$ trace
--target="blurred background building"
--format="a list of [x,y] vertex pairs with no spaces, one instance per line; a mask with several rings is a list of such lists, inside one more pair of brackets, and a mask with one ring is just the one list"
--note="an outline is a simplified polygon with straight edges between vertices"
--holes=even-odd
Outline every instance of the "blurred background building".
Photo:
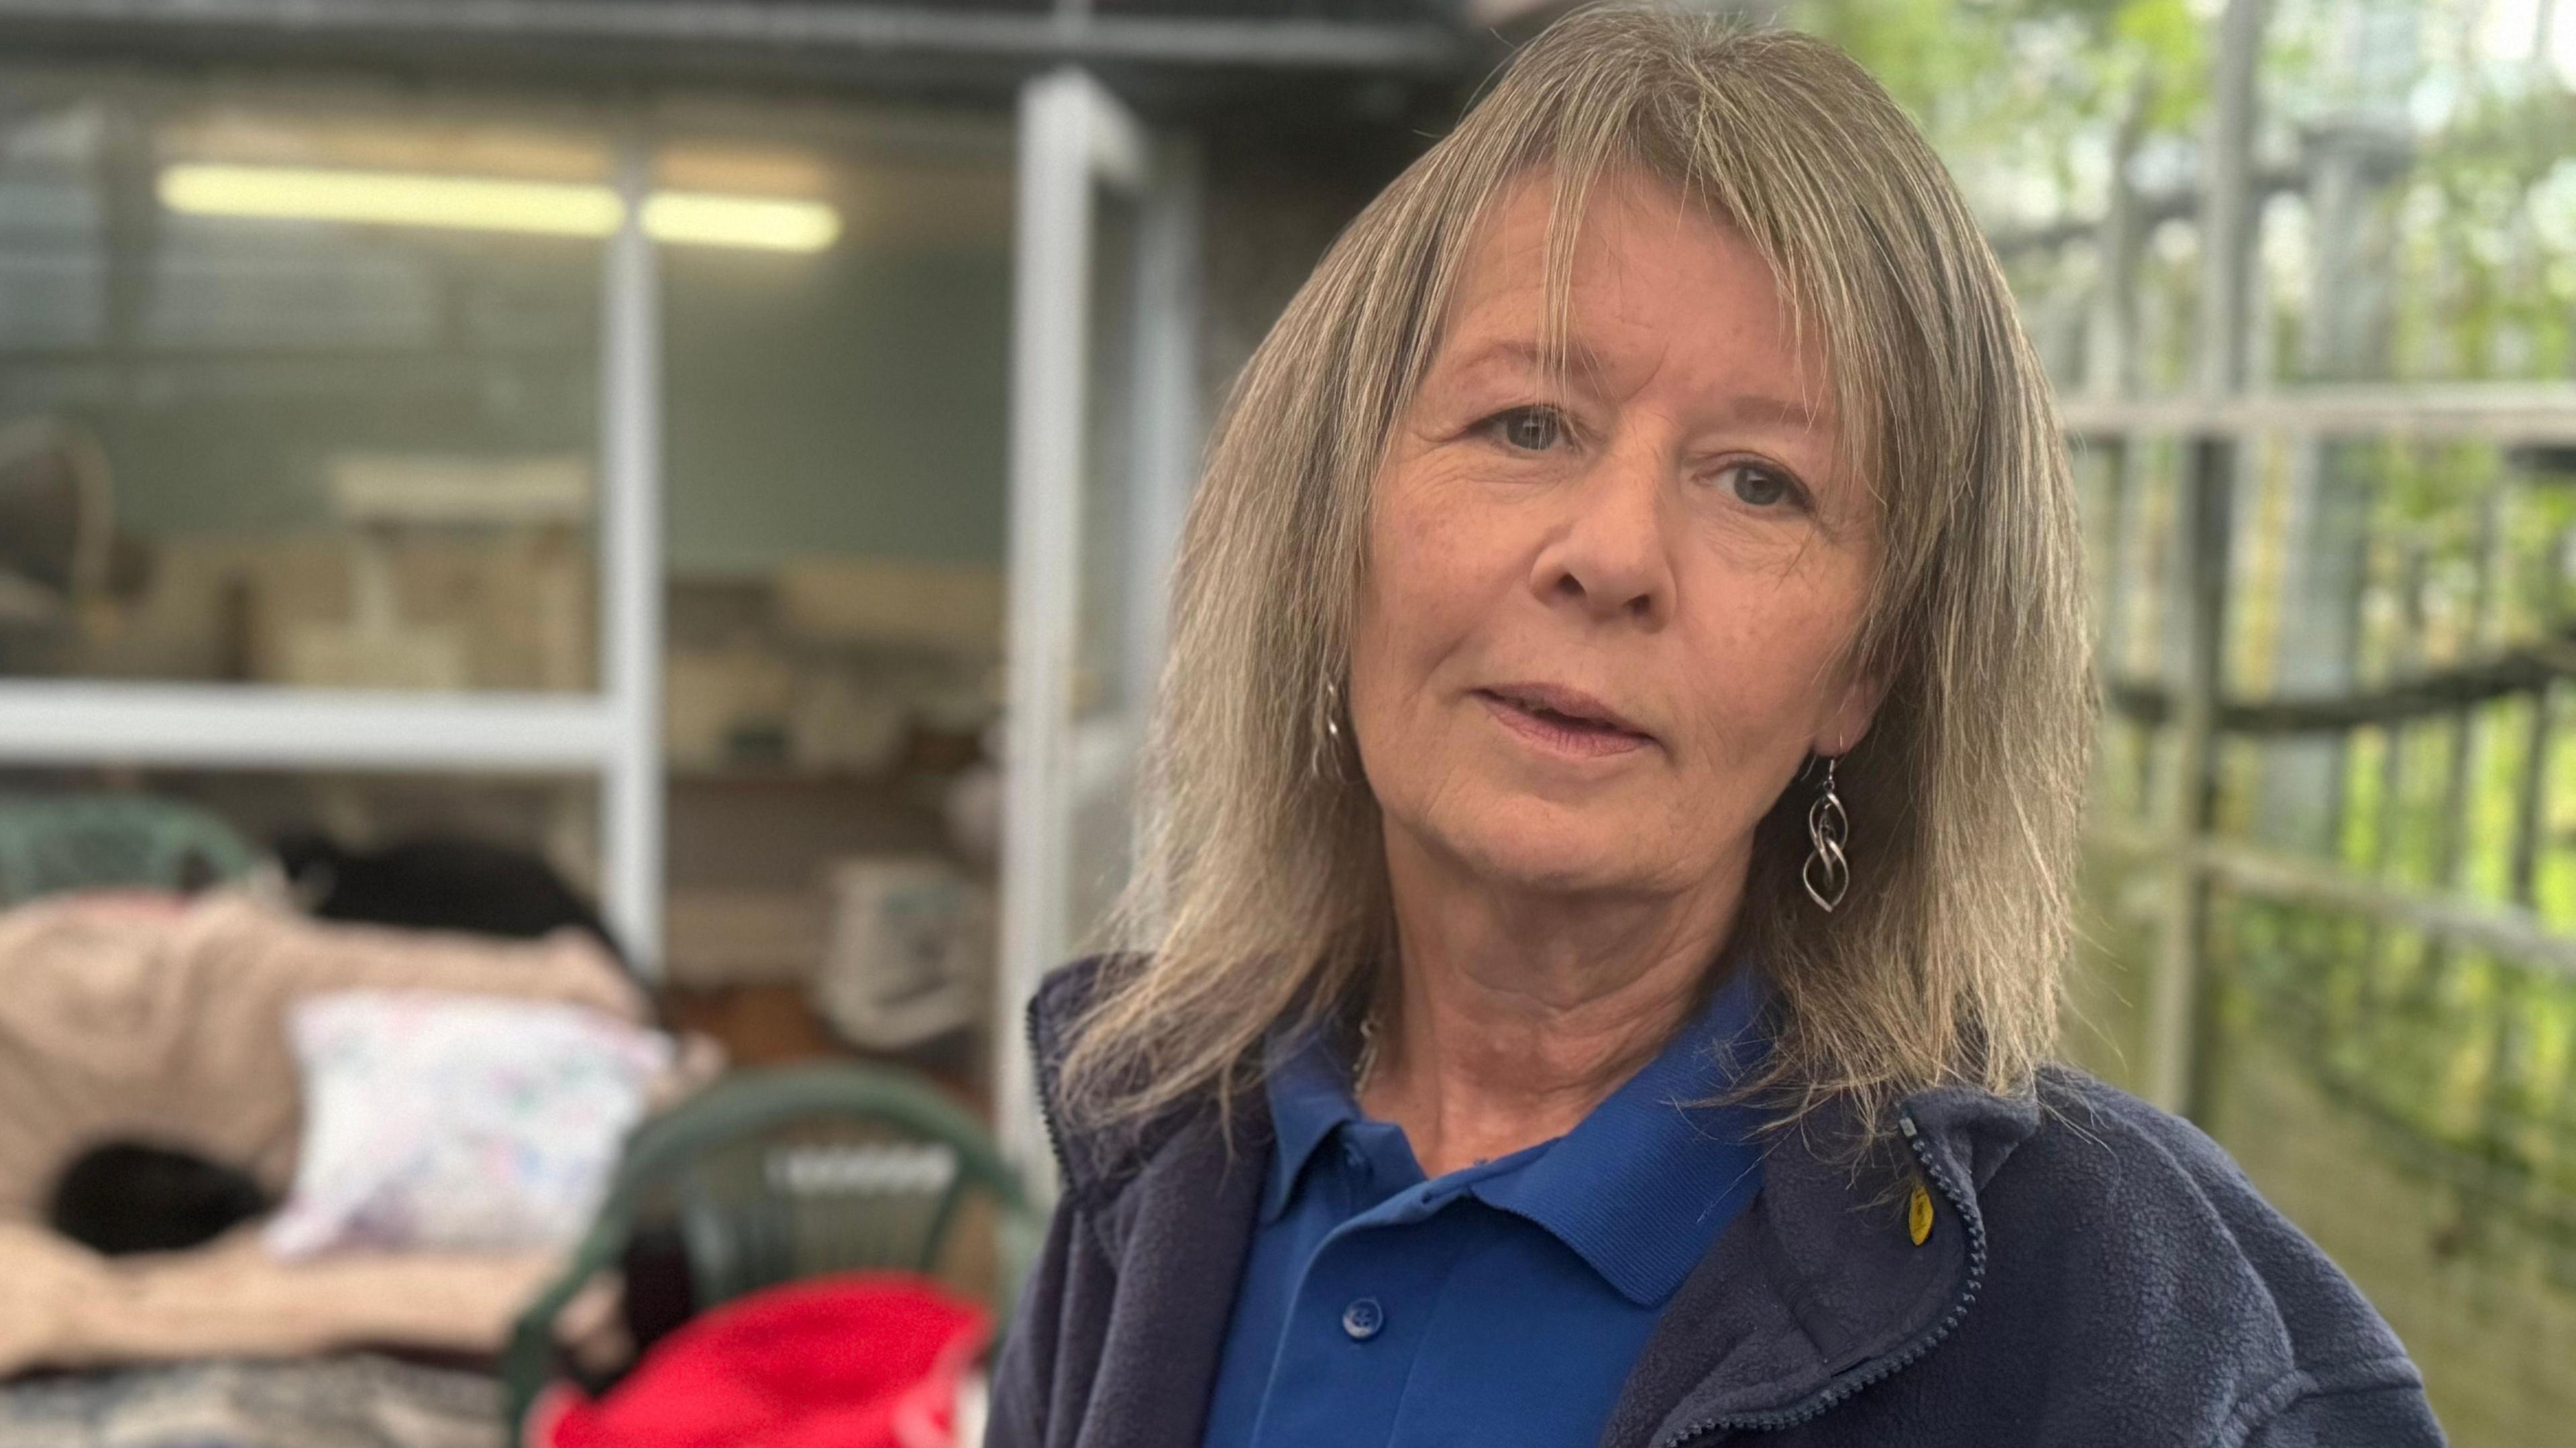
[[[719,1039],[737,1065],[861,1058],[917,1071],[988,1122],[1020,1170],[1047,1173],[1016,1020],[1036,973],[1073,952],[1119,879],[1127,783],[1161,639],[1160,581],[1207,421],[1236,369],[1339,226],[1454,118],[1509,46],[1567,6],[1530,0],[0,0],[0,901],[108,884],[193,888],[253,872],[283,842],[285,897],[328,916],[528,931],[439,909],[459,880],[559,878],[600,911],[665,1024]],[[2073,1036],[2086,1064],[2201,1121],[2372,1294],[2425,1364],[2439,1412],[2463,1444],[2554,1442],[2576,1400],[2576,801],[2558,705],[2576,665],[2576,21],[2545,0],[1790,0],[1728,7],[1833,37],[1875,70],[1932,136],[1983,216],[2058,385],[2092,535],[2106,705]]]

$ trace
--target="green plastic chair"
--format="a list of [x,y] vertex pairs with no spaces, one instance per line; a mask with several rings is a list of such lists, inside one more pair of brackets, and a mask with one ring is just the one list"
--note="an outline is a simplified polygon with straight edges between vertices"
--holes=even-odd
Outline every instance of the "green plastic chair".
[[1044,1230],[1020,1183],[979,1123],[907,1071],[849,1063],[737,1072],[635,1129],[596,1218],[558,1279],[534,1299],[515,1324],[501,1364],[509,1442],[517,1443],[530,1406],[558,1368],[554,1325],[565,1307],[597,1273],[616,1262],[641,1224],[676,1221],[698,1312],[770,1285],[840,1271],[881,1267],[936,1273],[962,1205],[979,1192],[996,1207],[995,1320],[1007,1323],[1013,1294]]
[[13,906],[45,895],[72,890],[123,887],[190,889],[241,877],[254,868],[258,853],[226,822],[194,806],[143,795],[0,795],[0,907]]

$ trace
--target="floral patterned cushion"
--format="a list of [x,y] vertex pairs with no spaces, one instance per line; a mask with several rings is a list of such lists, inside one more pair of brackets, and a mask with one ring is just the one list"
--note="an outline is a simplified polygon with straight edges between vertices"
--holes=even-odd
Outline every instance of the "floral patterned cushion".
[[268,1250],[290,1261],[340,1247],[497,1250],[566,1247],[584,1230],[603,1193],[625,1136],[644,1112],[649,1084],[672,1063],[670,1038],[583,1006],[423,991],[349,991],[307,997],[292,1007],[289,1029],[301,1072],[305,1116],[301,1151],[289,1201],[264,1230]]

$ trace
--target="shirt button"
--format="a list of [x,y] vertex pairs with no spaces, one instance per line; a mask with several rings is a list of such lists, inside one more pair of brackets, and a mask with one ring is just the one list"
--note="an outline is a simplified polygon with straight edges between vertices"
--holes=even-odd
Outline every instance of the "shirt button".
[[1377,1335],[1384,1325],[1384,1313],[1376,1299],[1364,1297],[1349,1303],[1342,1316],[1342,1326],[1347,1335],[1355,1341],[1366,1341]]

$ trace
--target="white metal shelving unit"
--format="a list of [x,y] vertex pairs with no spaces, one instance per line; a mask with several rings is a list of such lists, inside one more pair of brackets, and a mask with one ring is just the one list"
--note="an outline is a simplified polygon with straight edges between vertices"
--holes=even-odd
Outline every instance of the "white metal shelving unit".
[[641,226],[650,168],[646,145],[634,138],[622,144],[617,175],[625,219],[604,245],[597,520],[600,687],[593,694],[419,693],[232,685],[0,680],[0,765],[117,764],[226,769],[333,768],[414,772],[594,776],[599,784],[603,903],[609,921],[640,968],[656,973],[661,961],[664,801],[661,753],[662,513],[659,289],[655,245]]

